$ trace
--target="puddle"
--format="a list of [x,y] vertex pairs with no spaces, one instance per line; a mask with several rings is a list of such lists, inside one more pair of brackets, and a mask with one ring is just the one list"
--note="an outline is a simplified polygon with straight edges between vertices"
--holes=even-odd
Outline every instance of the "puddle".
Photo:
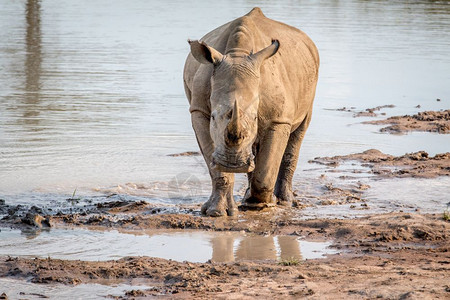
[[203,262],[210,260],[217,262],[228,262],[242,260],[253,260],[308,259],[322,258],[329,254],[334,254],[338,252],[328,247],[332,244],[328,242],[312,242],[304,241],[295,236],[261,236],[251,235],[239,232],[210,232],[186,230],[180,231],[146,231],[145,234],[123,233],[116,231],[94,231],[82,229],[55,229],[44,231],[25,232],[20,230],[3,228],[0,232],[0,256],[41,257],[49,257],[57,259],[95,261],[114,260],[129,256],[143,256],[156,257],[178,261]]
[[0,291],[8,296],[8,299],[80,299],[109,299],[116,297],[123,296],[127,291],[136,290],[142,290],[150,288],[149,286],[120,284],[116,285],[87,284],[83,284],[72,286],[61,284],[36,284],[21,280],[9,278],[0,278]]

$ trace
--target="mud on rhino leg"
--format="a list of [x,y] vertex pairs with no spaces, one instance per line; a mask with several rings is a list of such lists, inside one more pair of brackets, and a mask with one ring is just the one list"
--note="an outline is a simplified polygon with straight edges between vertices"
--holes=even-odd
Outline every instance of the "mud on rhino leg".
[[237,208],[233,198],[233,194],[234,174],[228,173],[210,172],[211,177],[212,181],[212,193],[208,201],[203,204],[201,210],[202,214],[209,216],[216,217],[222,216],[226,215],[231,216],[235,215]]
[[202,214],[209,216],[214,216],[214,217],[226,215],[234,215],[237,209],[233,196],[234,174],[214,171],[210,169],[211,157],[214,149],[212,140],[209,131],[209,118],[203,113],[199,111],[193,111],[191,114],[192,125],[195,132],[198,144],[208,167],[212,182],[212,193],[208,201],[204,203],[201,209]]
[[309,113],[304,120],[298,128],[290,134],[289,140],[281,162],[277,180],[274,193],[276,198],[279,205],[290,206],[294,198],[292,187],[292,181],[294,173],[296,169],[301,145],[306,131],[309,125],[311,118]]
[[275,124],[268,130],[261,143],[255,159],[255,168],[251,175],[250,184],[250,192],[246,194],[240,207],[243,210],[257,210],[276,205],[276,201],[273,193],[283,155],[284,154],[289,137],[291,125],[287,124]]

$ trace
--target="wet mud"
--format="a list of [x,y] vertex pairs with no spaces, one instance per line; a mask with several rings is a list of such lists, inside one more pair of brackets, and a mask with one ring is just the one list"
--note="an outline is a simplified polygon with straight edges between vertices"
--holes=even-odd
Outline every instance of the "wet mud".
[[343,107],[335,109],[328,109],[330,110],[346,112],[350,112],[353,113],[353,117],[376,117],[380,115],[386,115],[386,114],[383,110],[387,108],[393,108],[396,106],[394,105],[391,104],[387,105],[382,105],[371,108],[368,108],[364,110],[357,110],[356,107]]
[[[51,228],[89,228],[97,230],[114,228],[118,230],[130,232],[142,232],[146,230],[197,229],[209,232],[248,232],[264,237],[268,235],[292,236],[311,241],[329,241],[338,254],[329,255],[325,258],[302,261],[295,259],[252,259],[223,263],[211,261],[204,263],[180,262],[152,257],[128,257],[112,261],[77,261],[46,258],[0,257],[0,276],[26,280],[36,284],[114,284],[118,283],[129,284],[138,280],[148,288],[132,290],[115,299],[138,299],[148,297],[190,298],[195,297],[210,297],[226,299],[248,299],[259,297],[307,298],[311,299],[334,298],[349,299],[372,298],[407,299],[446,298],[450,295],[448,276],[450,269],[449,250],[450,240],[450,222],[441,214],[393,213],[373,215],[352,219],[337,219],[317,218],[306,220],[301,218],[304,207],[301,200],[291,208],[279,207],[259,212],[239,212],[236,217],[211,218],[200,216],[200,204],[178,205],[174,207],[159,206],[143,201],[129,201],[111,200],[90,205],[76,213],[52,211],[37,207],[8,206],[4,201],[0,203],[0,210],[4,215],[0,222],[0,226],[18,228],[25,231],[53,230]],[[325,180],[320,188],[322,194],[317,200],[326,201],[322,205],[341,204],[347,202],[365,204],[363,192],[371,186],[358,182],[338,187]],[[384,162],[395,161],[394,157],[372,150],[350,157],[367,162]],[[396,160],[408,162],[423,159],[424,155],[412,155]],[[336,157],[332,161],[340,162],[343,158]]]
[[450,134],[450,110],[444,110],[442,111],[426,111],[411,115],[396,116],[390,117],[384,120],[377,120],[364,122],[365,124],[382,125],[390,125],[380,129],[380,132],[385,132],[395,134],[404,134],[412,131],[431,132],[442,134]]
[[[315,181],[315,190],[306,192],[299,190],[294,191],[295,198],[291,207],[278,206],[271,209],[260,211],[240,211],[237,216],[224,218],[207,218],[201,215],[201,203],[168,205],[150,203],[143,200],[137,201],[116,200],[107,198],[102,202],[91,204],[89,200],[80,199],[86,204],[80,205],[69,210],[63,209],[32,206],[0,204],[0,226],[26,230],[38,230],[61,226],[99,227],[121,229],[198,229],[212,231],[240,231],[258,234],[279,234],[277,227],[272,225],[279,222],[286,223],[291,219],[302,215],[303,209],[311,207],[350,204],[358,205],[358,209],[370,209],[364,197],[364,192],[371,187],[359,181],[336,184],[324,176]],[[239,195],[234,200],[239,201]]]
[[[141,233],[147,230],[194,229],[210,233],[231,231],[250,233],[264,238],[272,235],[297,237],[306,241],[329,242],[336,253],[323,258],[303,260],[285,258],[260,259],[251,255],[243,255],[249,259],[227,262],[209,261],[205,263],[182,262],[152,257],[128,257],[112,261],[79,261],[48,258],[0,257],[0,277],[28,280],[36,284],[114,284],[118,283],[129,284],[137,280],[149,288],[131,290],[116,299],[137,299],[149,297],[189,298],[196,297],[210,297],[228,299],[248,299],[259,297],[307,298],[311,299],[334,298],[349,299],[372,298],[407,299],[447,298],[450,294],[450,287],[448,283],[450,239],[450,223],[444,214],[395,213],[373,214],[364,194],[371,186],[350,176],[340,176],[344,183],[337,184],[323,175],[316,180],[317,192],[305,194],[297,190],[293,207],[277,207],[259,212],[241,211],[234,217],[212,218],[201,216],[200,211],[201,204],[158,205],[144,201],[125,201],[113,195],[95,203],[85,199],[78,199],[79,205],[68,211],[34,206],[10,205],[0,200],[0,226],[19,229],[28,234],[37,235],[42,231],[54,228],[79,228]],[[397,157],[373,149],[360,153],[342,156],[316,158],[310,163],[318,163],[333,171],[350,160],[365,167],[355,167],[356,172],[368,172],[370,176],[387,178],[406,177],[430,178],[449,175],[449,152],[431,157],[425,152],[410,153]],[[303,219],[303,209],[316,205],[322,206],[350,204],[350,209],[368,210],[367,216],[350,219],[321,218]],[[223,246],[232,249],[232,244]]]
[[338,167],[340,163],[347,161],[357,161],[364,167],[368,168],[368,172],[374,175],[382,177],[397,177],[402,178],[406,177],[421,178],[434,178],[440,176],[450,176],[450,152],[438,154],[434,156],[429,156],[427,152],[423,151],[410,153],[400,156],[395,156],[383,153],[375,149],[371,149],[360,153],[330,157],[317,157],[309,162],[316,163],[334,168]]
[[[351,220],[319,219],[302,221],[284,217],[282,211],[259,217],[266,224],[257,230],[262,233],[269,231],[290,235],[306,237],[312,240],[333,240],[333,247],[340,250],[340,254],[331,255],[324,259],[297,261],[252,260],[229,263],[199,263],[181,262],[149,257],[129,257],[118,260],[99,262],[72,261],[53,259],[31,259],[7,257],[0,258],[0,277],[29,278],[33,283],[46,284],[56,282],[71,285],[84,283],[127,282],[137,279],[151,288],[126,292],[121,298],[128,299],[151,296],[177,298],[208,297],[234,299],[248,299],[256,297],[277,297],[321,299],[326,297],[351,299],[370,298],[409,299],[444,298],[449,296],[448,274],[450,270],[449,249],[450,223],[442,219],[442,215],[428,215],[397,213],[370,216]],[[143,228],[174,225],[182,228],[188,224],[203,224],[213,230],[238,229],[236,222],[228,218],[216,219],[185,215],[174,216],[160,215],[159,220],[172,219],[170,223],[141,223],[134,228]],[[254,218],[242,212],[239,219]],[[183,220],[182,224],[174,220]]]
[[[173,204],[156,204],[141,200],[128,201],[110,194],[99,200],[72,198],[66,200],[74,205],[69,209],[16,205],[10,205],[0,198],[0,227],[14,228],[37,235],[42,231],[54,228],[80,228],[96,230],[114,230],[141,233],[147,230],[194,229],[210,233],[231,231],[250,233],[264,238],[272,235],[297,237],[308,241],[329,242],[336,253],[320,259],[260,259],[247,255],[249,259],[227,262],[209,261],[205,263],[181,262],[159,258],[134,256],[110,261],[82,261],[48,258],[0,257],[0,276],[30,281],[36,284],[50,284],[59,283],[68,285],[89,284],[130,284],[137,280],[147,287],[129,291],[114,299],[142,299],[147,297],[188,299],[195,297],[226,299],[280,298],[335,299],[379,298],[384,299],[433,299],[450,297],[450,285],[448,281],[450,270],[450,226],[448,210],[434,214],[406,213],[400,211],[374,215],[364,193],[372,187],[363,178],[433,178],[450,175],[450,152],[431,156],[424,151],[395,156],[372,149],[360,153],[330,157],[317,157],[309,162],[325,168],[324,173],[343,173],[339,181],[330,180],[325,174],[313,179],[314,191],[303,191],[294,181],[295,199],[291,207],[277,207],[258,212],[241,210],[235,217],[212,218],[201,216],[199,203]],[[350,209],[368,211],[366,215],[355,218],[334,218],[316,217],[305,220],[303,212],[311,206],[348,205]],[[438,111],[432,114],[424,113],[417,117],[404,117],[429,124],[443,119],[448,124],[448,110],[441,118]],[[359,116],[372,116],[388,106],[381,106],[361,112],[352,111]],[[197,152],[185,152],[171,156],[199,155]],[[350,166],[350,170],[339,170],[343,166]],[[223,246],[233,248],[231,244]]]
[[174,157],[191,156],[198,156],[202,154],[198,151],[186,151],[186,152],[170,154],[168,156]]

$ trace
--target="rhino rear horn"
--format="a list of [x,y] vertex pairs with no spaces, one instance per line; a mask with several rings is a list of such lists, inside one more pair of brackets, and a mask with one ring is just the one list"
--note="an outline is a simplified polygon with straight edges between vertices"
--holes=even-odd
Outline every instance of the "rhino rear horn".
[[272,44],[265,48],[251,55],[252,57],[253,58],[257,60],[260,64],[275,54],[276,54],[279,49],[280,45],[279,41],[275,39],[273,39],[272,42]]
[[206,64],[212,63],[212,64],[216,65],[222,61],[223,57],[223,56],[220,52],[209,46],[204,42],[200,42],[197,40],[191,41],[193,40],[188,40],[189,45],[190,43],[191,52],[195,59],[201,63]]

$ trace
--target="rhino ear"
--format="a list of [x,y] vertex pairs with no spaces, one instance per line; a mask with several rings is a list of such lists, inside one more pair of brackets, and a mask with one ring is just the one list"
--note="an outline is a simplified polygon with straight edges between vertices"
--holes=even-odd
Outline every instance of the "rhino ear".
[[251,54],[251,57],[257,60],[260,64],[266,60],[266,59],[271,57],[272,56],[277,53],[278,50],[280,45],[279,41],[274,39],[273,41],[272,39],[272,44],[265,48],[261,50],[254,54]]
[[206,64],[211,63],[215,65],[216,65],[222,61],[223,57],[223,56],[220,52],[209,46],[206,43],[195,40],[194,41],[188,40],[189,45],[190,43],[191,52],[195,59],[201,63]]

